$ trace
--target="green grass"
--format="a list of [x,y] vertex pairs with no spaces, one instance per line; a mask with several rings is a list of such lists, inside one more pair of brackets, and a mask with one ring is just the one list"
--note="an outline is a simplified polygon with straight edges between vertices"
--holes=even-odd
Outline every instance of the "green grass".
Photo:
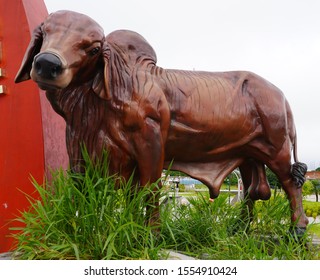
[[320,237],[320,224],[310,224],[309,227],[309,232],[316,235],[319,239]]
[[[154,259],[158,258],[160,247],[153,234],[153,228],[145,226],[145,209],[147,197],[151,193],[150,189],[146,188],[139,192],[130,193],[131,182],[124,183],[118,177],[107,175],[107,169],[96,169],[89,163],[84,175],[60,172],[54,175],[53,183],[44,187],[34,183],[36,189],[40,196],[40,200],[30,199],[31,206],[30,211],[22,213],[22,217],[17,219],[25,225],[25,227],[12,229],[19,232],[14,235],[17,242],[16,257],[22,259]],[[116,183],[120,183],[120,189],[116,188]]]
[[208,197],[200,195],[198,199],[190,199],[191,206],[182,206],[174,212],[167,209],[163,211],[165,216],[162,225],[162,234],[167,246],[172,249],[198,258],[217,259],[258,259],[262,260],[275,259],[320,259],[319,250],[311,245],[308,233],[297,242],[296,236],[289,234],[290,228],[290,219],[288,203],[284,197],[278,195],[269,201],[263,202],[259,202],[254,212],[254,219],[250,227],[244,222],[239,219],[241,211],[242,203],[232,206],[227,203],[227,195],[220,196],[212,203],[208,202]]
[[[227,193],[220,196],[211,204],[207,195],[200,193],[193,197],[187,197],[191,205],[182,205],[172,203],[161,206],[161,226],[157,228],[145,225],[145,209],[151,190],[146,187],[137,192],[132,192],[132,181],[124,182],[117,177],[108,175],[107,160],[95,166],[87,159],[85,173],[81,174],[59,171],[55,173],[52,183],[42,186],[34,182],[35,189],[39,194],[39,199],[29,198],[31,205],[30,210],[22,213],[18,220],[23,223],[23,227],[12,229],[16,242],[15,258],[20,259],[158,259],[162,257],[164,250],[175,250],[197,258],[220,259],[319,259],[319,249],[310,245],[310,233],[298,240],[289,233],[290,225],[290,214],[287,200],[280,195],[274,195],[270,201],[256,203],[254,218],[250,226],[239,217],[244,203],[239,203],[234,206],[229,205]],[[312,226],[309,233],[317,232],[317,227]]]

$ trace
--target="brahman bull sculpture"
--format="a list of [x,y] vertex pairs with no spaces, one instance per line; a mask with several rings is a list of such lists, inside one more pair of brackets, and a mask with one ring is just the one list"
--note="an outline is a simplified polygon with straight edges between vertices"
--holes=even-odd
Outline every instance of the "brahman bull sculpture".
[[[156,55],[153,49],[144,38],[135,32],[123,30],[116,31],[105,37],[103,29],[93,20],[85,15],[69,11],[60,11],[50,14],[42,24],[35,29],[21,66],[15,79],[16,83],[31,79],[44,90],[55,111],[63,117],[66,122],[66,140],[71,169],[80,173],[82,160],[81,145],[85,145],[92,159],[99,157],[105,148],[110,152],[110,172],[119,174],[126,179],[134,172],[135,179],[141,186],[150,185],[158,180],[163,169],[173,162],[170,169],[182,171],[203,182],[209,189],[211,200],[219,195],[221,185],[228,174],[238,167],[244,184],[244,192],[251,212],[254,200],[261,199],[265,200],[270,198],[270,188],[266,179],[265,164],[277,175],[290,202],[292,224],[299,229],[305,229],[308,222],[303,210],[301,190],[307,166],[297,161],[297,137],[291,109],[282,92],[275,86],[253,73],[240,71],[219,73],[173,70],[164,69],[156,65]],[[158,208],[159,202],[156,196],[154,212],[148,218],[154,222],[158,219]],[[294,154],[294,163],[290,161]]]

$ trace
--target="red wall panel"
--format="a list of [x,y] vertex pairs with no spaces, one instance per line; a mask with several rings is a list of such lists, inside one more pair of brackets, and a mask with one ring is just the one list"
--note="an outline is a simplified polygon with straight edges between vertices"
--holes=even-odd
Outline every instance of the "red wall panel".
[[35,178],[37,182],[42,183],[47,170],[57,168],[61,166],[66,167],[67,163],[67,156],[65,148],[65,126],[63,121],[51,108],[43,92],[39,90],[36,84],[31,81],[18,84],[14,84],[14,78],[20,66],[26,48],[29,42],[33,30],[48,14],[43,0],[0,0],[0,66],[2,75],[0,79],[0,92],[3,87],[5,92],[0,94],[0,252],[10,251],[12,244],[12,239],[8,236],[12,233],[9,228],[17,225],[11,220],[28,207],[28,201],[23,193],[34,194],[34,188],[30,180],[31,176]]

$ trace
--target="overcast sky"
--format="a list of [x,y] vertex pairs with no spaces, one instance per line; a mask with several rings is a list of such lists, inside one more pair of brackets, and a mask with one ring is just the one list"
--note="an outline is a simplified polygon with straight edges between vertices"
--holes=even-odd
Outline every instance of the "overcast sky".
[[307,163],[311,170],[320,166],[320,121],[320,0],[171,0],[152,1],[144,0],[45,0],[46,5],[49,13],[63,9],[72,10],[87,14],[98,22],[105,29],[105,35],[117,29],[128,29],[133,30],[143,35],[156,51],[158,60],[158,65],[164,68],[191,70],[221,71],[236,70],[249,70],[262,76],[280,88],[286,96],[292,108],[298,133],[298,150],[299,160]]

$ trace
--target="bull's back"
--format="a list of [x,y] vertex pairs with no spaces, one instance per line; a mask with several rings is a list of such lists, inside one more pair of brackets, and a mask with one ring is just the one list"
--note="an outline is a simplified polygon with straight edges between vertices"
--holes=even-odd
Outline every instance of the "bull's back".
[[[192,147],[194,156],[216,155],[225,149],[235,149],[248,143],[255,137],[261,137],[270,138],[268,134],[272,133],[273,126],[277,133],[284,133],[286,126],[286,113],[284,96],[279,89],[259,76],[249,72],[223,72],[219,73],[167,70],[164,80],[165,92],[171,113],[171,124],[167,141],[169,154],[177,153],[174,147],[179,146]],[[266,125],[269,130],[265,129]]]

